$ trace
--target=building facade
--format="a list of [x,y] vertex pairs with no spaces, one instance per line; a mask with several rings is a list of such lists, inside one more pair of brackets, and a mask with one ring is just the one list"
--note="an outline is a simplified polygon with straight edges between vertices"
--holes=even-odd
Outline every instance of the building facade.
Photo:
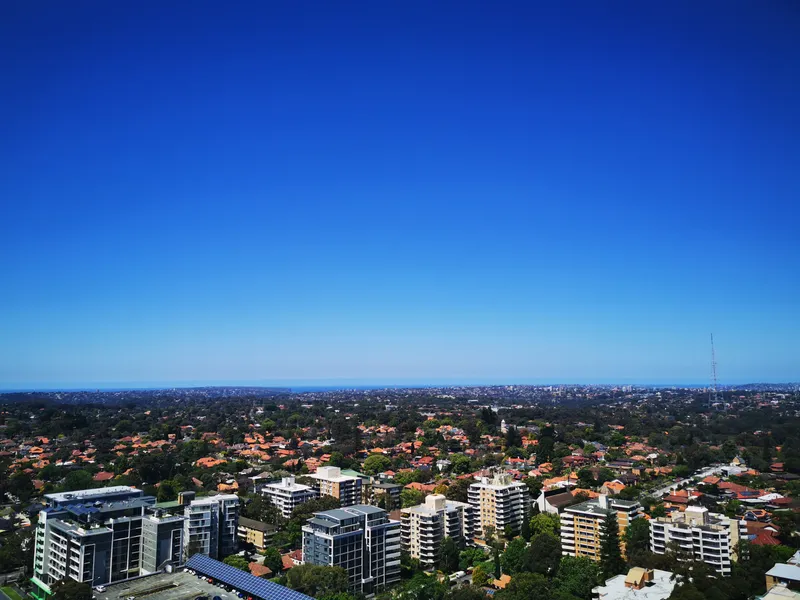
[[309,564],[342,567],[348,574],[349,590],[354,593],[362,593],[369,596],[400,580],[400,522],[389,520],[386,510],[368,505],[355,505],[346,508],[317,512],[303,527],[303,562]]
[[[51,584],[68,577],[94,586],[112,583],[155,572],[169,564],[180,565],[185,561],[191,535],[198,535],[202,515],[203,527],[217,529],[206,533],[209,542],[195,551],[206,554],[231,553],[236,551],[236,530],[238,522],[238,497],[229,495],[191,501],[186,507],[176,502],[166,510],[157,505],[154,497],[144,495],[142,491],[127,485],[45,495],[46,506],[40,513],[35,534],[33,582],[36,586],[34,595],[42,600],[52,593]],[[216,521],[212,519],[205,506],[217,505]],[[196,512],[195,503],[204,508],[201,513]],[[232,544],[229,538],[232,524]]]
[[474,511],[474,534],[486,536],[487,527],[492,527],[499,534],[503,534],[508,526],[513,533],[519,533],[523,519],[528,514],[530,502],[528,487],[523,483],[514,481],[510,475],[502,472],[495,474],[492,478],[484,477],[469,487],[468,492],[468,501]]
[[638,502],[621,500],[601,494],[598,498],[565,508],[561,514],[561,536],[562,554],[572,556],[584,556],[596,561],[600,561],[600,549],[604,522],[611,514],[616,515],[621,540],[630,522],[643,516],[642,507]]
[[691,557],[707,564],[721,575],[730,575],[732,562],[737,561],[736,546],[746,535],[746,522],[732,519],[720,514],[710,513],[706,507],[690,506],[683,512],[676,511],[670,516],[650,520],[651,549],[654,553],[663,554],[668,550],[676,550],[679,560]]
[[261,488],[261,494],[273,504],[280,511],[282,516],[287,519],[291,518],[292,513],[295,508],[301,504],[317,497],[317,491],[309,486],[296,483],[294,476],[290,477],[284,477],[280,482],[268,483]]
[[308,476],[315,480],[315,487],[320,496],[330,496],[338,499],[342,507],[350,506],[358,504],[362,501],[362,481],[360,477],[347,475],[343,475],[340,468],[329,466],[327,467],[319,467],[316,472]]
[[275,533],[275,527],[271,525],[244,517],[239,517],[238,526],[238,538],[241,545],[251,544],[258,550],[264,550],[270,545]]
[[441,544],[445,537],[450,537],[460,544],[473,533],[470,528],[472,524],[471,513],[473,509],[469,504],[447,500],[444,495],[435,494],[426,496],[424,504],[402,509],[401,514],[401,548],[408,552],[412,558],[417,558],[424,567],[433,567],[438,563]]

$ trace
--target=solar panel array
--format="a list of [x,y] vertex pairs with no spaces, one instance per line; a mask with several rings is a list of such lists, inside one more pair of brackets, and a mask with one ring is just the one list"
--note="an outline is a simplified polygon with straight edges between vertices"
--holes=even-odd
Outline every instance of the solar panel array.
[[313,600],[310,596],[300,593],[278,584],[255,576],[201,554],[195,554],[187,561],[185,566],[209,577],[235,588],[245,594],[264,600]]

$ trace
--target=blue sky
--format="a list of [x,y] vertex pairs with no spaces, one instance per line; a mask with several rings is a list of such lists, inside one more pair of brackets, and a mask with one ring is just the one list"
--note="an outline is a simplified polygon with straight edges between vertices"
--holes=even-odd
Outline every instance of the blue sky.
[[198,383],[660,382],[706,383],[710,376],[709,332],[715,332],[721,382],[800,380],[800,204],[800,12],[795,2],[538,3],[422,2],[108,2],[32,3],[18,0],[0,8],[0,95],[4,109],[0,128],[0,388]]

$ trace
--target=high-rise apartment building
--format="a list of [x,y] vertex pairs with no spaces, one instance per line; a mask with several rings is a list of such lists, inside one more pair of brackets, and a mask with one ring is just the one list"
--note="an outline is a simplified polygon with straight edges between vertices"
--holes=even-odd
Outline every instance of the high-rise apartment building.
[[509,474],[500,472],[490,478],[483,477],[468,488],[468,500],[474,511],[475,522],[474,531],[475,535],[486,535],[487,527],[492,527],[497,534],[503,534],[508,526],[513,533],[519,533],[523,519],[527,514],[530,503],[530,497],[528,487],[523,483],[514,481]]
[[315,513],[303,527],[303,562],[309,564],[341,567],[348,573],[349,591],[370,596],[400,579],[400,522],[389,520],[386,510],[368,505],[355,505],[344,508]]
[[651,541],[651,549],[654,553],[663,554],[668,550],[675,550],[680,561],[692,558],[704,562],[714,569],[719,575],[730,575],[732,562],[737,561],[736,546],[746,534],[746,523],[720,514],[710,513],[707,508],[690,506],[683,512],[676,511],[669,517],[654,518],[650,521]]
[[466,503],[447,500],[444,495],[435,494],[426,496],[424,504],[401,509],[401,541],[402,549],[408,551],[411,557],[418,559],[423,566],[428,567],[435,566],[439,559],[441,544],[445,537],[453,538],[458,543],[471,536],[472,516],[473,507]]
[[330,496],[338,499],[342,507],[355,505],[362,501],[362,481],[360,477],[347,475],[343,475],[339,467],[327,466],[329,467],[319,467],[316,472],[309,476],[315,480],[315,486],[320,496]]
[[193,500],[185,509],[184,530],[184,536],[186,548],[186,558],[196,553],[200,553],[214,558],[223,557],[236,551],[237,545],[237,537],[239,502],[238,496],[231,494],[222,494]]
[[[231,495],[191,501],[187,506],[178,503],[166,510],[157,506],[154,497],[144,495],[142,491],[128,486],[102,488],[45,495],[46,508],[41,511],[36,529],[34,556],[34,575],[32,580],[36,587],[35,596],[43,600],[52,593],[51,584],[62,579],[69,578],[94,585],[107,584],[158,571],[169,564],[178,565],[183,563],[188,549],[189,535],[199,535],[200,519],[196,518],[195,505],[202,507],[208,542],[194,551],[215,555],[233,553],[236,548],[236,533],[238,518],[238,496]],[[217,506],[216,520],[212,520],[211,512],[204,507]]]
[[604,522],[611,514],[616,515],[620,537],[624,534],[630,522],[642,516],[642,506],[637,502],[612,498],[601,494],[598,498],[565,508],[561,515],[561,536],[562,554],[572,556],[584,556],[596,561],[600,561],[600,553]]
[[264,485],[261,489],[261,494],[273,504],[280,511],[282,516],[287,519],[290,518],[294,509],[301,504],[317,497],[317,491],[309,486],[296,483],[295,478],[293,476],[284,478],[279,482],[271,483]]

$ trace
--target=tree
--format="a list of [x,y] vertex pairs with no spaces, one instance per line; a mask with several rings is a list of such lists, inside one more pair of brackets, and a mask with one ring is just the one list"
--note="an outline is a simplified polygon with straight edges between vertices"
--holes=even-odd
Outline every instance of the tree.
[[249,572],[249,563],[244,557],[236,555],[231,555],[224,558],[223,562],[228,565],[234,567],[243,571]]
[[264,565],[270,569],[275,574],[281,573],[283,565],[280,551],[272,546],[266,549],[264,556]]
[[494,573],[495,579],[499,579],[502,573],[501,566],[500,552],[498,548],[494,546],[493,551]]
[[601,530],[600,567],[604,578],[609,578],[624,572],[625,566],[621,553],[619,535],[619,528],[616,513],[612,512],[602,521]]
[[86,583],[76,581],[70,578],[58,581],[53,587],[54,600],[92,600],[92,590],[90,585]]
[[465,474],[470,472],[471,466],[471,462],[470,458],[463,454],[453,454],[449,459],[451,462],[451,469],[452,473],[459,474]]
[[402,509],[418,505],[423,503],[425,499],[425,495],[422,491],[411,488],[404,488],[401,492],[400,496]]
[[524,515],[523,519],[520,532],[520,537],[526,541],[526,542],[530,540],[532,532],[530,525],[530,519],[525,516]]
[[172,481],[162,481],[158,488],[157,499],[158,502],[166,502],[175,500],[177,497],[177,492],[174,487]]
[[588,600],[592,597],[592,590],[598,583],[600,576],[599,568],[596,562],[586,557],[565,556],[561,559],[556,580],[556,588],[563,596],[568,594],[577,598]]
[[486,560],[486,554],[483,549],[474,547],[468,547],[460,552],[459,569],[461,570],[465,570],[478,564]]
[[75,470],[69,472],[65,478],[61,487],[62,491],[71,491],[94,488],[98,486],[89,472],[84,470]]
[[493,597],[497,600],[527,600],[544,599],[550,597],[550,588],[548,580],[542,575],[538,573],[520,573],[511,579],[511,581],[506,588],[497,592]]
[[650,537],[650,528],[649,521],[643,518],[637,518],[630,522],[625,532],[624,536],[626,555],[629,562],[632,566],[638,565],[642,556],[649,551]]
[[482,587],[488,585],[490,581],[490,577],[488,573],[479,565],[474,567],[472,575],[472,582],[474,586]]
[[559,538],[550,533],[542,533],[533,537],[526,553],[523,564],[522,570],[549,576],[553,576],[557,570],[561,559],[561,544]]
[[502,571],[507,574],[512,575],[522,571],[527,550],[527,544],[524,539],[519,537],[512,540],[507,546],[501,557],[501,561]]
[[467,585],[454,588],[447,593],[444,600],[484,600],[485,595],[481,589],[473,585]]
[[456,572],[459,567],[459,549],[454,539],[448,536],[447,535],[441,542],[439,554],[439,569],[448,574]]
[[322,566],[310,564],[302,564],[294,567],[287,572],[287,585],[291,588],[316,598],[322,596],[346,592],[348,587],[348,576],[346,571],[340,567]]
[[530,518],[530,528],[532,536],[536,536],[544,533],[548,533],[554,535],[558,535],[560,528],[560,517],[556,514],[544,513],[540,513]]
[[416,573],[397,593],[397,597],[418,600],[443,600],[447,591],[447,587],[442,583],[438,581],[436,577],[432,577],[422,573]]
[[16,473],[9,478],[7,488],[7,492],[18,498],[21,503],[26,503],[36,491],[32,481],[31,477],[23,473]]
[[475,481],[471,479],[457,479],[450,484],[445,494],[447,499],[462,502],[468,502],[468,487]]
[[363,462],[363,468],[364,472],[370,475],[376,475],[390,469],[392,464],[391,459],[381,454],[372,454]]

